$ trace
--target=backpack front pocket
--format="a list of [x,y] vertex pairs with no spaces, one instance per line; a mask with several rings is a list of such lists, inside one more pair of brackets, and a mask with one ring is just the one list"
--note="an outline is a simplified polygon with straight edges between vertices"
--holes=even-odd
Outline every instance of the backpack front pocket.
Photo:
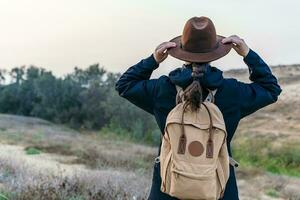
[[194,172],[181,171],[179,168],[178,170],[174,164],[171,170],[171,182],[170,195],[176,197],[180,199],[196,199],[215,200],[217,199],[216,194],[217,187],[216,170],[215,166],[199,166],[196,173]]

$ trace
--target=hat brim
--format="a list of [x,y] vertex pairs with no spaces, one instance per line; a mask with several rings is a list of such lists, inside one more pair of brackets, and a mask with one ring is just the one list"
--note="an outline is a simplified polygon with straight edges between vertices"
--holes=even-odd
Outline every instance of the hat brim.
[[168,54],[176,58],[184,61],[193,62],[210,62],[218,59],[222,57],[223,57],[229,53],[232,47],[232,44],[224,44],[220,41],[225,37],[217,35],[217,39],[218,47],[209,52],[201,53],[194,53],[186,51],[181,48],[181,36],[176,37],[171,40],[170,41],[170,42],[174,42],[176,43],[176,47],[168,49]]

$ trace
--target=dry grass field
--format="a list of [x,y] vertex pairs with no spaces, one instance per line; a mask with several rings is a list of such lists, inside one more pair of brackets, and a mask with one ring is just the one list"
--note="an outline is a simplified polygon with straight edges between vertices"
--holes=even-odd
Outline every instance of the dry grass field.
[[[135,200],[146,199],[150,188],[153,160],[157,153],[157,148],[134,143],[95,132],[80,132],[39,119],[8,115],[0,115],[0,200],[6,199],[21,200],[37,200],[44,199],[48,200],[123,199],[131,199]],[[234,152],[241,163],[240,167],[237,171],[241,200],[300,200],[300,194],[300,109],[300,66],[280,66],[272,68],[273,72],[278,76],[283,90],[282,94],[276,104],[269,106],[242,120],[234,138],[233,146]],[[249,74],[246,70],[232,70],[224,73],[228,77],[233,77],[246,82]],[[274,162],[278,163],[278,168],[274,167]]]

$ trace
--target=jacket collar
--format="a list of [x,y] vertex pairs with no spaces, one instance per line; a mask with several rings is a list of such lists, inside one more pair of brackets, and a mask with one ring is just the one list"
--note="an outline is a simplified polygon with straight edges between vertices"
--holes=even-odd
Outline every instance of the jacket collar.
[[[207,88],[211,90],[214,90],[221,86],[223,82],[223,72],[217,68],[216,67],[208,66],[206,73],[199,79],[201,85],[205,88]],[[181,67],[177,68],[169,73],[169,77],[172,83],[179,86],[184,89],[189,85],[191,84],[193,80],[191,75],[192,73],[192,69],[184,65]]]

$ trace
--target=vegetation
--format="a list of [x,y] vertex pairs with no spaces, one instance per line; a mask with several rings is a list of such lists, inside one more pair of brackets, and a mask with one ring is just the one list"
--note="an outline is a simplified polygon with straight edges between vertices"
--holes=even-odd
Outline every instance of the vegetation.
[[36,155],[41,153],[42,152],[38,149],[33,147],[30,147],[25,149],[27,155]]
[[266,191],[266,194],[271,197],[276,197],[274,198],[278,197],[278,192],[274,189],[270,189]]
[[4,194],[0,193],[0,200],[8,200],[8,199]]
[[[133,192],[134,188],[128,184],[126,178],[129,178],[132,182],[138,179],[138,177],[130,175],[119,177],[119,183],[111,183],[108,178],[101,174],[92,174],[85,175],[78,173],[73,176],[68,177],[61,175],[52,175],[41,174],[37,176],[31,173],[29,173],[23,169],[21,171],[17,171],[13,178],[19,182],[8,185],[8,189],[15,192],[10,192],[5,195],[0,194],[0,200],[38,200],[42,199],[57,200],[90,200],[113,199],[122,199],[126,200],[135,199],[146,199],[144,192]],[[22,179],[22,173],[26,173],[27,177],[27,180]],[[28,179],[31,180],[34,178],[32,182],[28,182]],[[32,178],[28,175],[34,176]],[[135,184],[133,187],[138,185]]]
[[[7,144],[0,144],[0,193],[12,200],[29,200],[40,199],[59,200],[118,199],[146,199],[150,188],[153,162],[157,154],[157,148],[116,139],[114,134],[110,133],[100,134],[96,131],[78,131],[62,126],[53,124],[41,119],[0,114],[0,141]],[[254,171],[250,168],[246,167],[240,156],[236,158],[243,163],[237,170],[237,175],[241,181],[246,180],[239,188],[242,194],[247,193],[248,199],[258,199],[262,195],[287,199],[299,199],[298,182],[296,178],[265,173],[261,170]],[[234,145],[235,149],[247,147],[242,153],[249,154],[253,151],[265,153],[266,144],[273,147],[272,149],[289,147],[288,143],[281,143],[281,146],[272,146],[273,141],[259,138],[263,141],[257,144],[251,139],[238,137]],[[30,156],[21,152],[32,148],[44,152],[39,156]],[[258,168],[262,167],[259,163]]]
[[[4,127],[0,133],[0,138],[1,142],[6,142],[11,145],[1,143],[0,148],[0,194],[4,197],[11,200],[38,200],[42,199],[53,200],[89,200],[122,199],[126,200],[139,199],[146,199],[151,179],[151,172],[153,161],[157,153],[157,149],[153,147],[136,144],[127,141],[113,140],[95,131],[88,131],[81,133],[71,129],[66,129],[62,126],[57,126],[40,119],[15,116],[0,115],[0,126]],[[45,152],[38,157],[28,155],[28,152],[34,152],[36,151]],[[12,134],[19,135],[18,139],[15,137],[8,137]],[[42,135],[37,141],[37,135]],[[24,149],[25,154],[21,153]],[[25,149],[19,147],[26,147]]]
[[296,176],[300,177],[300,144],[298,143],[286,142],[277,146],[268,139],[264,138],[256,139],[242,138],[235,141],[234,150],[233,156],[243,165],[246,166],[252,166],[263,169],[270,172],[278,174],[282,174],[292,176]]
[[[146,113],[119,96],[114,88],[116,82],[120,75],[108,72],[97,64],[90,66],[84,70],[76,67],[72,73],[68,74],[64,77],[57,77],[53,75],[51,71],[33,66],[27,67],[17,67],[8,72],[0,71],[0,84],[0,113],[14,114],[26,116],[30,116],[42,118],[57,123],[66,124],[73,128],[88,129],[100,129],[105,128],[106,132],[113,132],[120,136],[152,144],[158,144],[159,134],[152,116]],[[3,84],[9,80],[11,84]]]
[[[115,81],[119,78],[119,74],[108,73],[98,65],[93,65],[84,70],[75,67],[74,72],[62,77],[57,77],[45,69],[33,67],[20,67],[5,73],[0,71],[0,112],[9,114],[0,114],[0,138],[1,142],[0,167],[0,200],[13,199],[17,200],[38,199],[59,199],[70,200],[101,199],[146,199],[151,184],[153,161],[157,154],[157,148],[134,143],[158,144],[160,132],[157,128],[152,117],[119,97],[114,88]],[[297,97],[292,94],[299,94],[298,87],[291,87],[284,100],[247,118],[239,127],[233,143],[233,157],[242,164],[237,170],[237,177],[241,180],[239,187],[242,199],[258,199],[262,195],[266,198],[299,199],[300,195],[298,188],[299,178],[290,176],[300,176],[300,145],[297,139],[299,124]],[[279,74],[283,76],[287,70],[283,69]],[[38,153],[44,153],[39,156],[30,156]],[[285,79],[288,84],[290,79]],[[34,117],[23,117],[18,115]],[[249,134],[250,129],[253,134]]]

